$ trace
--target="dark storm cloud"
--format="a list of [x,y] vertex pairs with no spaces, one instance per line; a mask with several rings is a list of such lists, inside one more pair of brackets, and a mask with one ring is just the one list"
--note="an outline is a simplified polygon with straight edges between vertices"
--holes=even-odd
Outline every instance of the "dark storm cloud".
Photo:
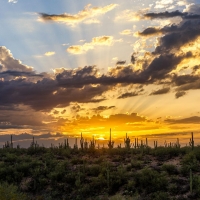
[[50,79],[45,78],[40,81],[35,82],[29,82],[25,80],[21,79],[9,81],[0,81],[0,92],[1,96],[0,101],[0,105],[21,104],[29,105],[36,110],[48,110],[53,108],[57,106],[60,107],[64,106],[68,106],[70,102],[79,102],[83,103],[94,102],[99,102],[105,100],[104,98],[94,99],[94,97],[98,96],[109,89],[109,86],[97,85],[99,86],[94,87],[90,85],[87,85],[87,80],[85,84],[81,84],[83,88],[74,88],[70,85],[65,87],[60,87],[56,80]]
[[[180,49],[183,45],[188,44],[191,42],[195,41],[200,34],[200,17],[199,13],[200,11],[199,6],[197,10],[196,8],[196,13],[192,13],[190,12],[194,12],[194,8],[191,8],[196,6],[194,6],[189,6],[188,11],[189,12],[183,12],[183,13],[179,11],[167,12],[169,11],[157,13],[148,13],[144,15],[144,18],[149,19],[161,19],[175,17],[180,16],[183,20],[183,21],[176,25],[174,24],[159,28],[155,27],[149,27],[143,31],[138,33],[139,36],[150,36],[155,35],[160,33],[164,34],[163,36],[159,38],[159,47],[158,45],[153,53],[158,54],[160,54],[168,52],[168,53],[172,50],[177,49],[175,50]],[[197,13],[196,15],[197,11],[198,9],[198,15]]]
[[192,117],[180,119],[169,119],[165,120],[165,122],[173,124],[186,124],[190,123],[195,124],[199,124],[200,122],[200,117],[196,116],[192,116]]
[[[32,82],[26,79],[20,79],[8,81],[0,81],[0,92],[1,96],[0,101],[0,105],[5,106],[5,105],[20,104],[28,105],[37,110],[49,110],[55,107],[61,107],[68,106],[72,102],[84,103],[93,102],[100,102],[106,99],[101,97],[103,93],[109,90],[118,83],[125,84],[138,84],[136,83],[145,84],[152,83],[157,80],[159,80],[167,76],[170,71],[176,68],[176,65],[180,63],[183,58],[191,56],[190,54],[182,55],[177,57],[172,54],[165,54],[155,58],[146,69],[135,71],[133,66],[118,66],[112,69],[106,74],[99,75],[99,69],[94,66],[87,66],[82,68],[67,70],[57,74],[55,78],[43,78],[40,80]],[[133,93],[121,96],[120,98],[124,98],[133,95]]]
[[183,59],[192,57],[192,53],[190,52],[186,53],[179,56],[175,56],[174,54],[162,54],[158,57],[155,58],[149,65],[147,69],[140,73],[142,74],[139,74],[143,77],[146,77],[146,79],[149,79],[153,81],[158,80],[164,79],[174,68],[175,70],[177,66]]
[[165,94],[170,92],[170,87],[165,87],[167,88],[163,88],[152,92],[150,95],[158,95]]
[[170,28],[171,28],[170,26],[168,30],[166,29],[168,33],[159,39],[159,46],[157,47],[156,48],[154,53],[159,54],[166,52],[168,52],[175,49],[175,50],[179,50],[182,46],[195,41],[200,34],[200,21],[198,20],[193,20],[195,21],[188,20],[179,26],[175,27],[174,24],[171,31]]
[[127,92],[125,93],[124,93],[117,98],[118,99],[123,99],[131,97],[137,96],[140,94],[136,92]]

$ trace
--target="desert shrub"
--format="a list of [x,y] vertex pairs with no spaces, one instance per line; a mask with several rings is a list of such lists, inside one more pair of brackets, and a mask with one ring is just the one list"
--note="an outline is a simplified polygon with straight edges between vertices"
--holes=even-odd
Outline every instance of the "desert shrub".
[[17,187],[18,186],[10,185],[7,183],[1,183],[0,186],[0,200],[26,200],[28,199],[26,195],[22,193],[19,192]]
[[83,162],[83,160],[79,158],[73,158],[71,161],[72,164],[75,165],[82,164]]
[[143,162],[141,161],[135,160],[131,160],[131,167],[135,169],[142,169],[142,166]]
[[150,195],[151,200],[170,200],[170,198],[167,192],[159,191],[157,192],[156,192]]
[[87,175],[92,176],[96,176],[97,177],[100,173],[101,170],[99,165],[92,165],[88,167],[87,166],[86,171]]
[[16,155],[15,154],[7,153],[3,160],[4,162],[8,162],[10,164],[15,164],[13,163],[17,162],[18,159]]
[[125,189],[127,190],[125,190],[127,194],[131,194],[131,195],[136,192],[135,184],[136,186],[136,184],[134,180],[128,180],[128,182],[125,186]]
[[192,169],[194,171],[199,171],[199,161],[198,161],[194,152],[189,152],[189,153],[185,155],[181,161],[181,172],[183,175],[187,175],[188,174],[190,169]]
[[177,167],[175,165],[171,164],[163,164],[161,168],[163,168],[161,169],[165,171],[169,173],[168,174],[172,175],[173,174],[177,174],[178,172]]
[[177,195],[179,191],[179,189],[177,185],[178,184],[172,183],[168,185],[168,192],[169,190],[170,194],[175,195]]
[[193,177],[193,189],[199,198],[200,196],[200,176],[197,176],[197,175]]
[[152,154],[160,158],[164,158],[166,156],[170,158],[175,157],[181,154],[182,154],[182,152],[181,148],[169,147],[159,147],[157,148],[153,150],[152,149]]
[[148,168],[145,168],[143,169],[135,175],[136,186],[142,193],[144,190],[146,194],[158,191],[165,191],[167,188],[168,181],[167,181],[166,177],[160,174],[156,171]]

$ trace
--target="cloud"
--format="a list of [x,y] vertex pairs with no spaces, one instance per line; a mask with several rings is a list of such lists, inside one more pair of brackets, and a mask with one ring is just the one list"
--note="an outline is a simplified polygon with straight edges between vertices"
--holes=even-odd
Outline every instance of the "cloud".
[[130,29],[126,29],[121,32],[119,33],[122,35],[132,35],[133,33]]
[[156,6],[154,7],[160,9],[164,8],[168,7],[168,6],[173,4],[174,3],[173,0],[162,0],[160,1],[156,1]]
[[157,18],[161,19],[170,18],[179,16],[180,17],[185,17],[183,16],[187,15],[187,13],[183,13],[177,10],[176,11],[168,12],[168,11],[156,13],[151,12],[153,13],[148,13],[143,15],[144,19],[159,19]]
[[32,109],[28,106],[20,105],[14,104],[16,105],[10,105],[0,106],[1,111],[0,114],[0,125],[1,129],[14,129],[12,128],[19,129],[27,129],[31,130],[31,129],[35,130],[40,129],[48,129],[47,124],[44,122],[48,121],[52,121],[53,119],[51,116],[45,113],[39,112]]
[[82,54],[87,52],[88,51],[93,49],[97,46],[110,46],[114,44],[116,42],[120,42],[120,40],[114,40],[113,36],[100,36],[98,37],[94,37],[90,43],[85,43],[82,45],[75,45],[71,46],[67,49],[67,53],[68,52],[72,54]]
[[65,109],[61,111],[61,114],[65,114],[66,113],[66,109]]
[[125,10],[118,14],[118,15],[115,19],[116,22],[120,22],[119,21],[123,22],[127,22],[138,21],[142,19],[144,14],[149,10],[149,8],[145,8],[143,9],[142,9],[136,12],[134,11],[129,10]]
[[188,75],[179,75],[181,76],[174,75],[173,78],[173,82],[177,85],[175,86],[180,86],[186,84],[193,83],[199,80],[199,76],[187,74]]
[[182,11],[185,13],[192,13],[194,15],[199,15],[200,11],[200,4],[195,4],[194,3],[186,5],[186,8]]
[[149,27],[144,30],[145,31],[135,33],[135,36],[154,36],[159,34],[163,34],[164,30],[163,32],[160,28],[153,27]]
[[104,111],[109,110],[115,108],[115,106],[98,106],[98,107],[91,109],[94,111],[100,113]]
[[165,120],[165,122],[173,124],[199,124],[200,122],[200,117],[196,116],[192,116],[192,117],[180,119],[169,119]]
[[15,0],[8,0],[8,3],[17,3],[19,1]]
[[118,99],[123,99],[136,96],[140,95],[136,92],[127,92],[125,93],[124,93],[117,98]]
[[[33,135],[31,134],[26,133],[22,133],[18,135],[14,134],[12,135],[12,139],[14,143],[16,142],[25,141],[29,140],[30,141],[29,143],[30,145],[33,139]],[[64,137],[64,135],[60,133],[53,134],[49,133],[45,134],[37,135],[34,135],[34,137],[35,141],[41,139],[46,139],[55,138]],[[1,143],[6,143],[4,142],[10,141],[10,135],[0,135],[0,139]]]
[[55,54],[55,52],[47,52],[43,55],[48,56],[56,55]]
[[39,13],[40,17],[40,20],[47,21],[52,21],[65,23],[69,25],[74,25],[81,22],[90,23],[97,23],[97,20],[93,18],[95,17],[104,14],[112,10],[118,6],[118,4],[112,4],[102,7],[91,7],[91,4],[88,4],[84,9],[76,14],[70,14],[66,13],[62,14],[57,14],[59,15],[53,14]]
[[175,96],[177,99],[187,94],[186,93],[185,91],[178,91],[175,95]]
[[170,87],[165,87],[167,88],[163,88],[152,92],[150,95],[158,95],[165,94],[170,92]]
[[0,72],[7,71],[11,71],[28,72],[32,72],[33,70],[33,68],[22,64],[20,60],[14,59],[13,55],[11,54],[10,50],[8,50],[5,46],[1,46],[0,49]]
[[125,65],[126,63],[126,61],[118,61],[117,60],[116,65]]

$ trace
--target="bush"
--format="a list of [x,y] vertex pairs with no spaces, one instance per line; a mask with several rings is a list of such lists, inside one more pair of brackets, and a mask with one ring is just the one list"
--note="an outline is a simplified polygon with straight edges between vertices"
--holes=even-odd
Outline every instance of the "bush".
[[0,200],[26,200],[28,199],[26,195],[22,193],[19,192],[17,186],[11,185],[10,185],[7,183],[4,183],[0,184]]
[[163,170],[167,172],[168,172],[168,174],[172,175],[173,174],[177,174],[178,172],[178,171],[175,165],[171,164],[163,164],[162,169]]
[[169,193],[163,192],[157,191],[159,192],[156,192],[150,195],[151,199],[152,200],[170,200],[170,198],[168,194]]
[[147,194],[150,193],[158,191],[165,191],[167,187],[168,182],[166,178],[166,177],[160,174],[156,171],[148,168],[145,168],[136,174],[135,180],[136,182],[136,187],[142,192],[144,189]]

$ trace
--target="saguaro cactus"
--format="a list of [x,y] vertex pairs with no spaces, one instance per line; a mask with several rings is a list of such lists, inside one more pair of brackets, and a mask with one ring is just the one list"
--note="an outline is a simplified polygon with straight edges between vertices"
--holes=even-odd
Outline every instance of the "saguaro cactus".
[[110,148],[111,150],[114,146],[114,141],[111,141],[111,128],[110,130],[110,139],[108,143],[109,150]]
[[80,144],[82,151],[84,148],[84,140],[82,136],[82,132],[81,135]]
[[157,146],[157,141],[154,141],[154,147],[156,150]]
[[96,140],[95,142],[94,137],[93,135],[93,140],[91,141],[90,142],[90,147],[91,149],[95,149],[96,144]]
[[11,148],[13,148],[12,135],[11,136]]
[[64,147],[65,149],[70,147],[69,146],[68,137],[66,140],[65,138]]
[[125,137],[124,142],[125,148],[126,148],[130,149],[131,145],[129,137],[127,137],[127,132],[126,135],[126,139]]
[[77,140],[77,138],[75,138],[75,140],[74,149],[78,149]]
[[191,136],[189,144],[192,148],[193,151],[194,148],[194,143],[193,132],[191,132]]

